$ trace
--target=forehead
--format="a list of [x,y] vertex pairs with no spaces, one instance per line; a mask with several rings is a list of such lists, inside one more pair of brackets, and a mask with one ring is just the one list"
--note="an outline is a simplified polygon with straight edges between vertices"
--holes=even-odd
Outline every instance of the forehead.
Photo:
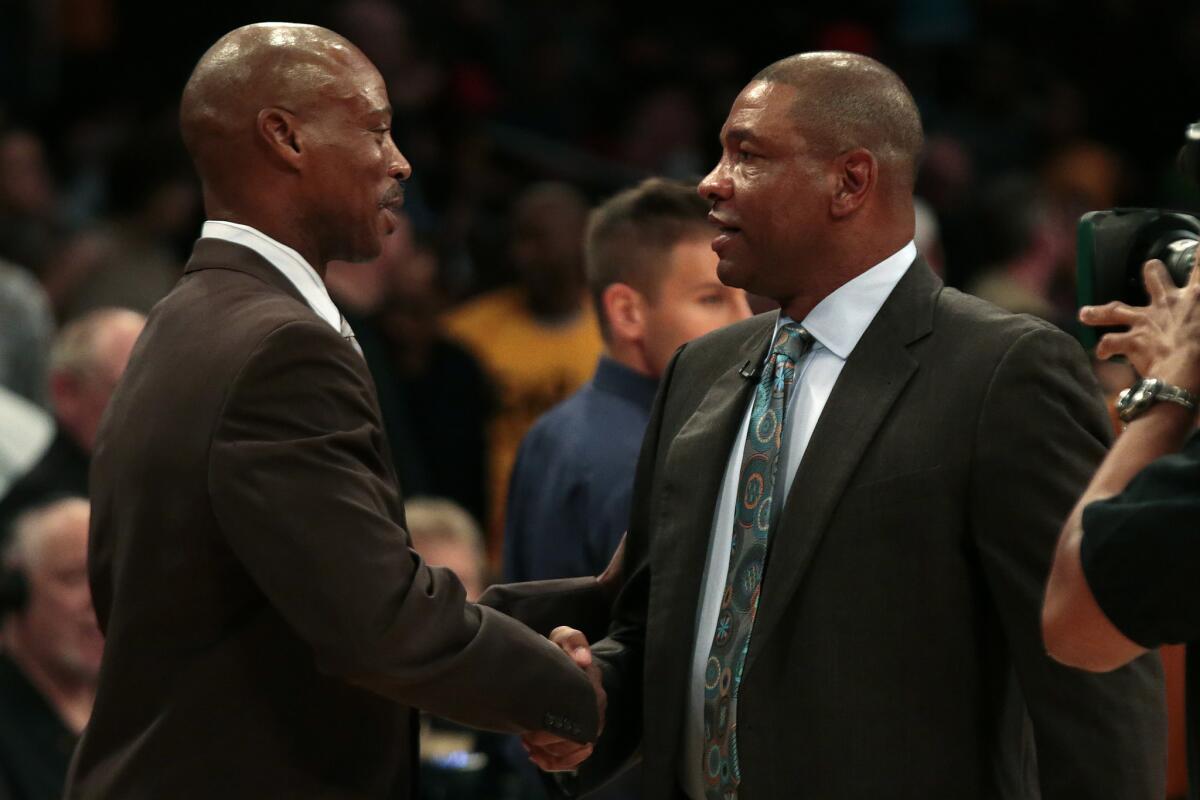
[[53,519],[44,521],[46,528],[40,532],[38,539],[33,545],[33,551],[30,555],[31,562],[42,568],[52,570],[67,568],[87,560],[88,514],[74,508],[58,510]]
[[786,84],[762,81],[754,81],[747,85],[739,94],[735,100],[721,132],[721,140],[735,140],[752,138],[800,136],[794,110],[799,93],[796,88]]
[[322,96],[353,113],[391,113],[385,82],[379,72],[366,57],[354,52],[337,53],[329,70],[333,79],[323,87]]
[[694,234],[690,233],[674,244],[667,255],[668,267],[663,277],[663,283],[669,282],[681,289],[687,289],[697,285],[704,285],[710,283],[719,283],[716,270],[719,256],[711,249],[712,231],[699,230]]

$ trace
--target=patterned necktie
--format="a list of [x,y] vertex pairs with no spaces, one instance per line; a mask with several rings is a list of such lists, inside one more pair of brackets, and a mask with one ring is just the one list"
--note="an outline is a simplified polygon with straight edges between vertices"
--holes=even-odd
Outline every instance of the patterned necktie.
[[362,356],[363,352],[350,325],[344,316],[341,316],[340,327],[340,331],[343,338],[349,341],[358,354]]
[[777,503],[774,491],[789,394],[795,378],[796,364],[813,343],[813,337],[795,322],[780,327],[754,397],[740,471],[738,498],[726,584],[705,674],[703,775],[707,800],[735,800],[740,779],[736,737],[737,698],[760,593],[769,536],[783,501],[782,491]]

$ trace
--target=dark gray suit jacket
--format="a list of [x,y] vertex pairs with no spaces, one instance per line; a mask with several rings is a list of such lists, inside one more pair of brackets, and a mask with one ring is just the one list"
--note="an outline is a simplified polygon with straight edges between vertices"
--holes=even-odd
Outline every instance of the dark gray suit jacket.
[[[1154,654],[1110,675],[1091,675],[1057,665],[1044,652],[1039,623],[1043,588],[1061,524],[1105,451],[1110,426],[1083,352],[1073,339],[1039,320],[1012,315],[943,286],[920,259],[907,272],[849,358],[812,436],[773,537],[739,700],[740,800],[799,797],[845,800],[982,800],[994,798],[1162,798],[1164,788],[1165,724],[1160,663]],[[682,347],[666,373],[640,458],[626,560],[628,580],[617,602],[608,638],[597,645],[609,694],[608,724],[596,753],[579,775],[583,789],[598,783],[641,744],[646,798],[676,798],[683,723],[701,585],[718,488],[755,382],[738,375],[744,363],[762,363],[776,317],[770,313],[727,328]]]
[[361,356],[307,306],[284,276],[250,250],[222,241],[201,239],[177,288],[154,309],[104,419],[93,460],[90,578],[97,613],[107,641],[95,711],[74,759],[68,798],[414,798],[418,708],[475,726],[504,731],[551,729],[581,740],[596,735],[595,697],[582,671],[544,638],[493,610],[465,604],[462,585],[446,570],[427,567],[411,549],[370,375]]

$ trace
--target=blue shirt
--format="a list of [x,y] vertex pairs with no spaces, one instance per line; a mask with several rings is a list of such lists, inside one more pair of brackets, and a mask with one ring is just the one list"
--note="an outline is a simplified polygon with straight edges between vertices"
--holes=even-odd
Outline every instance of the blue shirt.
[[504,542],[504,580],[524,581],[600,574],[607,565],[628,525],[636,464],[658,382],[603,356],[591,382],[540,418],[522,441],[510,482]]

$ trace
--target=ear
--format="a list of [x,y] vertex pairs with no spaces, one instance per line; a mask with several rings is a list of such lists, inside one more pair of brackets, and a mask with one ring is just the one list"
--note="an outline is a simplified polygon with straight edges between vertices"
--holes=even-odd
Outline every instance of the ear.
[[64,372],[52,372],[49,377],[49,397],[52,407],[58,415],[64,418],[72,418],[78,406],[79,388],[79,380],[75,375]]
[[270,152],[286,165],[297,170],[301,167],[303,153],[301,137],[295,115],[283,108],[271,107],[260,110],[256,119],[257,126],[256,131]]
[[834,182],[835,187],[831,205],[831,214],[836,218],[844,218],[854,213],[864,204],[877,182],[878,176],[878,163],[872,153],[864,148],[856,148],[840,155],[835,160]]
[[626,342],[639,342],[644,338],[646,301],[642,294],[628,284],[615,283],[608,286],[601,295],[603,309],[610,333],[615,341]]

